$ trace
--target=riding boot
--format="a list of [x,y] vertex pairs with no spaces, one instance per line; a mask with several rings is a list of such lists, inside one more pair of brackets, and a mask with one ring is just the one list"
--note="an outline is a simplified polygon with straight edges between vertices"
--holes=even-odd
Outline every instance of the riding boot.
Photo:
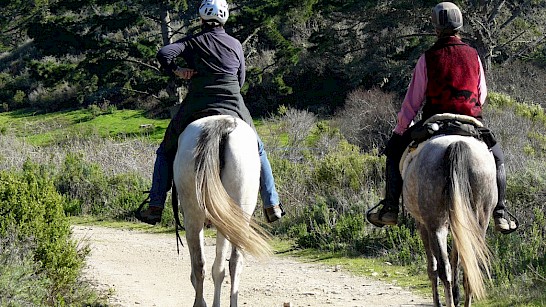
[[497,204],[493,211],[493,216],[496,230],[504,234],[508,234],[516,230],[518,227],[517,223],[509,219],[509,214],[506,209],[506,177],[504,163],[500,163],[502,164],[497,165],[497,178],[498,200]]
[[[153,225],[161,221],[162,212],[166,201],[168,191],[171,189],[173,176],[172,171],[172,158],[166,153],[163,142],[156,152],[156,160],[154,164],[154,168],[152,180],[152,185],[149,196],[141,205],[134,216],[141,221]],[[145,204],[145,203],[149,203],[148,209],[141,211]]]
[[403,181],[398,166],[400,159],[399,155],[391,155],[388,151],[386,162],[386,179],[385,198],[377,206],[382,206],[376,213],[367,213],[367,218],[369,222],[378,227],[382,227],[385,225],[395,225],[398,223],[399,199],[402,192]]

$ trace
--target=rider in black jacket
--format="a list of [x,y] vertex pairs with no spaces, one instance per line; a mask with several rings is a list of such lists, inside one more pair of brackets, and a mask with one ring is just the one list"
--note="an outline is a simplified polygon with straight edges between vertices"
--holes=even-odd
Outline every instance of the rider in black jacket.
[[[233,37],[226,33],[223,27],[229,16],[227,0],[204,0],[199,9],[199,13],[202,23],[202,31],[194,35],[188,36],[172,44],[163,47],[157,54],[157,58],[164,72],[184,79],[191,80],[188,93],[178,112],[168,126],[161,144],[157,150],[148,209],[137,213],[136,217],[141,221],[151,224],[155,224],[160,221],[167,194],[172,185],[172,164],[176,153],[179,136],[192,121],[206,116],[222,114],[237,116],[254,128],[251,116],[245,104],[240,91],[245,81],[245,59],[241,43]],[[266,219],[270,222],[280,219],[284,214],[275,186],[271,168],[261,141],[257,135],[261,164],[260,191],[263,202]],[[183,68],[179,67],[174,60],[179,57],[183,58],[187,67]]]

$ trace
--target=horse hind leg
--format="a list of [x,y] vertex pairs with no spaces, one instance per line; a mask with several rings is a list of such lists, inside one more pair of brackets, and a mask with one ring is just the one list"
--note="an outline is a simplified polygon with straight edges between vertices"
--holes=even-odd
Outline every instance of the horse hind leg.
[[438,276],[443,283],[444,287],[444,291],[446,303],[446,306],[450,307],[455,306],[453,298],[453,290],[452,275],[452,271],[450,261],[447,248],[447,241],[448,227],[441,227],[435,231],[435,233],[430,236],[431,240],[431,245],[438,261],[437,265],[438,271]]
[[238,307],[238,299],[240,279],[243,268],[244,260],[243,256],[240,250],[232,246],[232,251],[229,263],[231,282],[230,303],[230,307]]
[[431,283],[433,298],[433,303],[435,307],[442,306],[439,295],[438,288],[438,281],[437,260],[433,251],[431,248],[430,240],[428,230],[423,226],[419,224],[419,229],[422,241],[423,241],[424,247],[426,253],[427,259],[427,271],[429,279]]
[[[457,249],[458,248],[454,245],[452,248],[450,262],[451,260],[452,276],[452,292],[454,303],[455,306],[459,306],[460,302],[460,289],[459,284],[460,274],[460,260],[459,255]],[[465,291],[466,293],[466,288]]]
[[[195,291],[194,307],[206,307],[207,305],[204,298],[205,261],[204,251],[203,253],[204,240],[203,229],[195,229],[195,227],[186,227],[186,238],[191,260],[191,281]],[[188,225],[188,222],[183,224]]]
[[212,276],[214,284],[214,296],[213,307],[220,307],[222,286],[226,273],[226,266],[227,254],[231,246],[228,240],[219,232],[217,232],[216,247],[216,257],[212,269]]
[[465,307],[470,307],[472,303],[472,294],[470,285],[467,277],[465,276],[464,275],[463,279],[465,294]]

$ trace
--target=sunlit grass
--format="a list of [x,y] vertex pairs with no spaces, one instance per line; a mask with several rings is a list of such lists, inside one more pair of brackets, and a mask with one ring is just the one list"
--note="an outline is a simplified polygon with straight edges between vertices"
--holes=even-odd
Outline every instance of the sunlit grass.
[[112,138],[143,137],[157,142],[162,139],[169,120],[165,119],[154,119],[146,118],[144,110],[115,110],[109,113],[95,115],[89,110],[80,110],[66,111],[44,114],[38,114],[28,111],[20,111],[0,113],[0,131],[4,134],[10,134],[24,138],[26,142],[36,146],[46,145],[57,142],[63,142],[68,136],[75,136],[83,138],[93,135]]

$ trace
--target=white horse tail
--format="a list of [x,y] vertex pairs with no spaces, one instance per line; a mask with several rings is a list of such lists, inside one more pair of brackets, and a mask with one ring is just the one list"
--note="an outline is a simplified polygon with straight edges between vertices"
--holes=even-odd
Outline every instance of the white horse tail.
[[209,122],[204,126],[195,149],[196,190],[197,200],[200,205],[205,208],[206,216],[212,223],[234,246],[259,258],[269,256],[273,253],[267,241],[269,237],[266,231],[253,221],[230,196],[224,187],[221,180],[221,160],[223,156],[223,149],[225,142],[229,140],[229,134],[238,127],[235,120],[226,119]]
[[486,243],[483,231],[479,224],[476,209],[472,207],[472,188],[469,181],[471,168],[470,162],[471,150],[470,146],[464,141],[459,141],[450,144],[445,153],[444,166],[445,176],[447,179],[445,191],[449,206],[449,218],[451,230],[454,241],[454,247],[458,252],[471,292],[466,295],[472,295],[477,299],[484,298],[486,293],[482,271],[485,272],[490,280],[490,266],[489,262],[491,255]]

